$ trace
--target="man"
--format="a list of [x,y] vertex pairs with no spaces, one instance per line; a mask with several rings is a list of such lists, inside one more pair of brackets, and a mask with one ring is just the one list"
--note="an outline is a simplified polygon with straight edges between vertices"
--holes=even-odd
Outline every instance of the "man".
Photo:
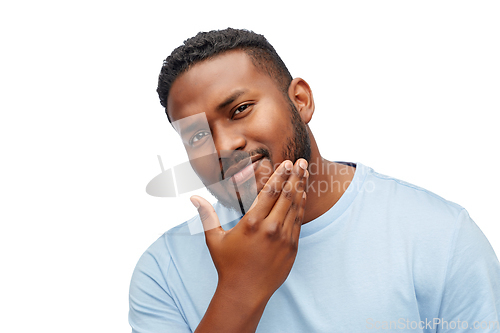
[[[214,208],[203,198],[194,195],[191,199],[200,215],[170,230],[157,240],[141,257],[132,277],[129,320],[134,332],[360,332],[374,329],[415,330],[420,332],[465,331],[499,332],[500,300],[500,264],[487,240],[463,208],[416,186],[382,175],[359,163],[335,163],[323,159],[308,125],[315,109],[311,89],[302,78],[293,79],[272,46],[260,35],[244,30],[227,29],[200,34],[186,41],[165,60],[159,79],[158,94],[170,121],[181,137],[195,172],[219,201]],[[220,218],[230,210],[240,212],[222,228]],[[191,223],[202,223],[205,233],[191,234]]]

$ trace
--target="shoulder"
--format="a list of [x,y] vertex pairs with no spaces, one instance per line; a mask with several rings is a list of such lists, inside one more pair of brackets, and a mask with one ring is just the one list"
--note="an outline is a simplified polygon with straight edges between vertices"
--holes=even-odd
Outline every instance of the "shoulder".
[[[208,250],[206,246],[204,232],[202,224],[197,214],[190,219],[172,228],[167,231],[148,247],[139,260],[136,267],[134,275],[140,272],[148,272],[149,276],[153,272],[157,272],[166,278],[173,265],[177,269],[183,267],[185,262],[191,262],[198,257],[210,258]],[[219,217],[222,227],[227,229],[233,227],[239,221],[239,217],[236,212],[227,209],[217,202],[213,205]]]
[[139,259],[132,274],[131,285],[131,290],[132,292],[135,286],[146,285],[151,283],[160,284],[165,291],[168,291],[168,287],[164,278],[167,274],[171,261],[171,257],[165,241],[165,234],[163,234],[145,250]]
[[365,175],[363,183],[351,210],[358,218],[361,228],[366,232],[372,233],[389,240],[393,243],[404,248],[408,247],[428,258],[440,254],[442,258],[446,258],[448,252],[451,247],[465,210],[462,206],[447,200],[436,194],[423,188],[396,178],[381,174],[366,166],[357,165]]
[[404,211],[415,213],[423,219],[450,219],[456,222],[460,214],[465,209],[458,204],[448,200],[428,190],[421,187],[396,178],[379,173],[368,167],[364,166],[366,174],[365,184],[364,188],[365,192],[371,193],[378,198],[378,202],[384,200],[390,205],[391,209],[403,213]]

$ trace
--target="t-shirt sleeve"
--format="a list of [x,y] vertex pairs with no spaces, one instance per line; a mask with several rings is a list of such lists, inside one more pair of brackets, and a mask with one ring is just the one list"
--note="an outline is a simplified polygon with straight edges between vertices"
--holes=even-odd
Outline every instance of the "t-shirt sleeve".
[[130,287],[129,300],[129,323],[132,328],[132,333],[157,333],[161,332],[170,333],[192,333],[170,294],[168,286],[165,277],[171,260],[168,253],[160,258],[155,257],[153,253],[148,250],[141,257],[133,273]]
[[500,264],[489,242],[479,228],[473,221],[464,208],[459,214],[452,247],[450,251],[448,264],[439,317],[441,323],[437,327],[437,332],[500,332],[499,324],[500,316]]

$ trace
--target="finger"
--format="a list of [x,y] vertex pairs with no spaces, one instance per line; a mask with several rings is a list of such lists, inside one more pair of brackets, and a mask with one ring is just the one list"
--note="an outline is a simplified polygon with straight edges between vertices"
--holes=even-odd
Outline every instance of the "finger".
[[297,215],[294,221],[292,231],[292,242],[293,242],[298,245],[298,242],[300,237],[300,233],[303,222],[305,211],[305,205],[307,200],[307,196],[305,191],[302,195],[303,195],[298,214]]
[[285,219],[291,207],[294,211],[293,214],[295,215],[301,200],[302,193],[296,197],[296,192],[303,192],[304,186],[303,178],[307,167],[307,161],[303,159],[296,160],[296,162],[291,175],[285,184],[280,196],[266,219],[272,223],[279,222],[283,227]]
[[196,207],[205,231],[206,241],[210,249],[211,244],[221,238],[224,234],[224,229],[222,228],[216,212],[213,207],[208,201],[203,198],[199,196],[192,196],[190,199],[194,206]]
[[292,162],[288,160],[284,160],[271,176],[257,197],[254,201],[248,212],[252,211],[252,215],[257,219],[262,219],[266,218],[274,205],[276,201],[279,197],[284,184],[290,176],[290,171],[292,170],[293,166]]
[[303,200],[303,195],[305,192],[305,186],[307,179],[309,171],[305,170],[301,181],[295,183],[295,192],[292,203],[289,208],[283,221],[283,233],[287,235],[291,235],[292,234],[295,223],[297,223],[297,217],[299,216],[301,207]]

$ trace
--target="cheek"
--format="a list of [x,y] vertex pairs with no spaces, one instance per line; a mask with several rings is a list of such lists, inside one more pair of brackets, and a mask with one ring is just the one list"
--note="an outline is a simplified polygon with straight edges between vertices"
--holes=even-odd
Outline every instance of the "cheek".
[[254,127],[254,138],[259,142],[269,147],[272,151],[271,153],[277,158],[281,155],[281,150],[288,138],[292,135],[293,131],[289,117],[288,110],[282,110],[277,107],[270,107],[263,110],[263,112],[259,112],[258,116],[259,120]]
[[219,181],[220,169],[218,161],[218,154],[214,153],[216,154],[211,154],[200,157],[194,158],[190,157],[190,163],[192,167],[196,173],[198,175],[205,185],[209,185]]

